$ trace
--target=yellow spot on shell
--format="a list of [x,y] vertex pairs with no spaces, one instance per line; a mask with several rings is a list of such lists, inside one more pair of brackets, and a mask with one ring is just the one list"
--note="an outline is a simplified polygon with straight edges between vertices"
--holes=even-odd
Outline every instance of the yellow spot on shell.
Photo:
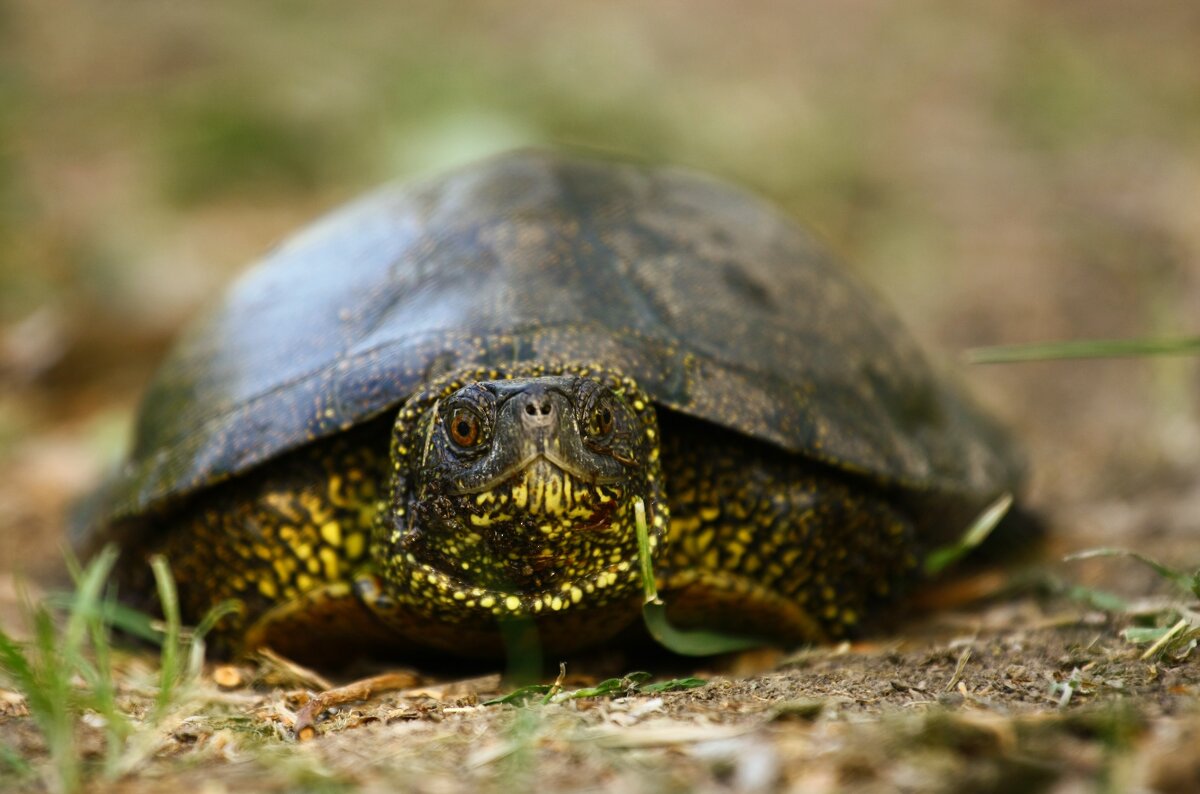
[[265,598],[273,599],[277,597],[278,592],[275,583],[271,580],[267,578],[263,578],[258,581],[258,590]]
[[347,558],[351,560],[355,560],[363,554],[365,546],[365,536],[362,532],[349,535],[345,540],[345,553]]
[[520,600],[516,595],[511,595],[506,598],[505,603],[506,608],[511,611],[515,611],[519,609],[520,605]]
[[320,534],[323,540],[331,546],[337,547],[341,545],[342,539],[340,524],[334,520],[321,525]]

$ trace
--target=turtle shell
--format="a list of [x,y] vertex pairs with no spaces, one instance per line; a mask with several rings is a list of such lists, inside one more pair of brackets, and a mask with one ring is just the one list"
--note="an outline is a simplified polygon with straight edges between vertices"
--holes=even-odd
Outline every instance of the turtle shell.
[[893,314],[789,218],[744,191],[695,173],[525,151],[503,155],[430,179],[384,188],[328,216],[280,246],[242,276],[218,305],[190,327],[155,376],[140,411],[132,453],[108,490],[104,524],[143,513],[389,410],[433,376],[469,365],[503,366],[525,361],[600,362],[630,374],[660,405],[889,485],[983,503],[1014,481],[1017,467],[1005,439],[962,395],[938,379]]

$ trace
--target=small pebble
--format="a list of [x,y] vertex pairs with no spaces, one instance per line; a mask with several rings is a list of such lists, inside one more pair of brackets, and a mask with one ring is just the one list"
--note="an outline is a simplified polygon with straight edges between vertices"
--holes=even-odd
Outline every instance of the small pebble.
[[212,676],[214,682],[223,689],[232,689],[240,687],[243,683],[243,677],[241,671],[236,667],[232,665],[221,665],[214,670]]

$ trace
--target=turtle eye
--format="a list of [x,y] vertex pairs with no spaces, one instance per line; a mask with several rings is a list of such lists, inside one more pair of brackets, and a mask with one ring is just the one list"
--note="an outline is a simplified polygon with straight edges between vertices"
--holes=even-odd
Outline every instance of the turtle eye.
[[597,435],[603,436],[611,432],[613,428],[614,418],[611,410],[606,404],[600,404],[594,411],[592,419],[592,423]]
[[451,440],[460,447],[471,448],[479,443],[481,435],[480,419],[475,412],[467,408],[458,408],[450,413],[446,421],[446,427]]
[[578,417],[584,440],[595,449],[607,448],[613,434],[618,432],[618,423],[622,421],[622,428],[625,415],[619,398],[610,391],[594,381],[584,380],[580,386],[579,404],[580,408]]
[[615,423],[615,415],[611,405],[606,400],[600,399],[590,410],[586,428],[588,436],[594,439],[603,439],[613,431]]

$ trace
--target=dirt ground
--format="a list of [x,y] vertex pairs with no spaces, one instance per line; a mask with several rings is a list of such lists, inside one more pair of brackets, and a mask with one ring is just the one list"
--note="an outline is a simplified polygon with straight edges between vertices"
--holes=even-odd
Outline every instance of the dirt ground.
[[[1200,6],[1186,0],[1149,4],[1014,0],[969,9],[947,0],[842,3],[434,3],[318,5],[0,0],[0,626],[20,632],[20,588],[35,595],[61,581],[65,513],[119,457],[139,391],[172,337],[248,261],[319,213],[377,183],[523,143],[595,148],[701,168],[756,188],[793,212],[893,303],[923,345],[1021,438],[1031,459],[1026,503],[1045,517],[1051,534],[1036,559],[928,596],[883,632],[848,646],[697,661],[649,659],[609,652],[569,665],[565,692],[645,668],[659,681],[694,675],[708,683],[692,690],[483,706],[510,688],[493,669],[464,674],[427,669],[413,687],[325,713],[308,742],[291,731],[310,684],[276,667],[208,668],[165,723],[123,749],[129,765],[116,780],[91,780],[95,790],[398,790],[1003,791],[1191,791],[1200,789],[1199,661],[1188,638],[1150,655],[1124,631],[1173,624],[1196,601],[1132,559],[1062,560],[1067,553],[1100,547],[1129,547],[1185,571],[1200,567],[1200,373],[1194,357],[964,367],[961,354],[970,346],[1065,339],[1196,335],[1200,304]],[[0,786],[44,788],[46,748],[19,693],[0,683]],[[133,649],[119,656],[120,698],[132,714],[148,709],[153,656]],[[94,718],[79,725],[80,748],[92,759],[105,750]]]

